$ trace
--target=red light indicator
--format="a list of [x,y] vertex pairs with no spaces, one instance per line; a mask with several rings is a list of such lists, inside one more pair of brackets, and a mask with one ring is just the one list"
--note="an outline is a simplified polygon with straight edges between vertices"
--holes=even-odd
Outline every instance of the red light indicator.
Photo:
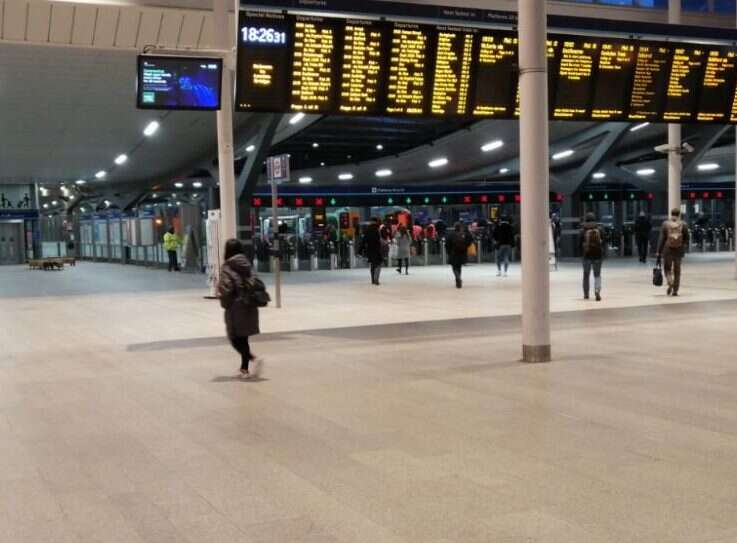
[[506,200],[506,196],[502,194],[501,193],[498,197],[498,201],[501,203],[504,203]]
[[720,190],[720,192],[716,192],[716,197],[717,199],[721,199],[723,198],[723,194]]
[[690,192],[689,194],[689,198],[692,199],[696,199],[696,195],[697,196],[695,192]]
[[324,199],[322,198],[316,198],[315,203],[316,206],[319,207],[323,207],[324,205]]
[[520,203],[521,201],[521,196],[520,194],[516,194],[514,198],[515,199],[515,203]]
[[284,199],[282,197],[278,197],[280,198],[277,198],[277,206],[279,207],[283,207],[284,203]]
[[296,207],[300,207],[304,206],[304,199],[302,198],[296,198],[295,203]]
[[648,193],[647,197],[649,201],[654,199],[654,193]]
[[556,201],[561,202],[562,202],[564,198],[563,194],[559,193],[557,193],[556,196]]
[[472,199],[471,196],[464,196],[463,199],[464,204],[470,204],[472,203]]
[[260,198],[254,198],[252,202],[254,207],[261,207],[262,205],[262,199]]
[[703,196],[704,199],[708,199],[710,197],[710,193],[708,192],[704,192],[702,196]]
[[487,195],[483,195],[480,197],[480,201],[483,203],[488,203],[489,201],[489,197]]

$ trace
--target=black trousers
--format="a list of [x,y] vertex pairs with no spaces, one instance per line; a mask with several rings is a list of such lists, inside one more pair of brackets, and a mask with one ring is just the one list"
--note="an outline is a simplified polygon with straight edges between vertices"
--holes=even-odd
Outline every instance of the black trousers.
[[460,288],[462,284],[462,265],[460,264],[452,264],[452,268],[454,276],[455,276],[456,286]]
[[637,243],[639,258],[642,263],[647,261],[649,241],[648,237],[637,237]]
[[253,358],[250,348],[249,339],[248,337],[237,337],[230,340],[233,347],[241,356],[242,363],[241,364],[241,370],[247,371],[249,367],[249,363]]
[[398,265],[397,269],[401,274],[401,270],[404,264],[405,271],[408,272],[409,263],[410,259],[408,258],[399,258],[397,259]]
[[168,269],[168,271],[179,271],[179,267],[177,259],[177,252],[175,251],[167,251],[169,260]]
[[374,284],[379,284],[379,281],[381,273],[382,263],[373,263],[373,261],[370,265],[370,270],[372,282]]

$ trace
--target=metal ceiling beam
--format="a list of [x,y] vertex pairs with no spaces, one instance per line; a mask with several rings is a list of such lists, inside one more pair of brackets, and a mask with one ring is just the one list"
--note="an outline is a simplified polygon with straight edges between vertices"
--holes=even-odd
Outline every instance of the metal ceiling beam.
[[244,197],[248,198],[254,191],[260,176],[263,162],[269,154],[273,138],[282,118],[282,114],[271,114],[264,117],[253,145],[255,145],[255,151],[249,154],[247,159],[236,181],[236,193],[238,200]]
[[588,156],[584,163],[580,165],[574,174],[562,177],[556,187],[557,191],[568,195],[574,193],[590,176],[595,171],[604,163],[615,147],[626,134],[629,128],[629,123],[607,123],[609,131],[603,139],[599,142],[594,150]]
[[696,165],[730,128],[732,125],[710,125],[708,126],[700,127],[700,142],[695,151],[684,158],[683,171],[684,176],[692,173]]

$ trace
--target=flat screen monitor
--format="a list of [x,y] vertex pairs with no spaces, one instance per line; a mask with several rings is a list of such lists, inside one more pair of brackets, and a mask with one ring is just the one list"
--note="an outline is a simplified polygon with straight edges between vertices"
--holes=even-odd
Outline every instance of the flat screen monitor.
[[142,55],[138,57],[137,104],[138,109],[165,110],[219,110],[221,105],[221,81],[222,59]]

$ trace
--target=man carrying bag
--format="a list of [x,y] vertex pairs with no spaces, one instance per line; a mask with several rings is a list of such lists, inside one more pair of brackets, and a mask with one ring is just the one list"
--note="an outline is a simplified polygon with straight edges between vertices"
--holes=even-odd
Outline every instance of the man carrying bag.
[[661,228],[657,254],[657,261],[659,266],[662,261],[668,285],[667,295],[678,296],[680,285],[682,262],[686,248],[689,243],[689,229],[685,222],[681,220],[681,213],[679,209],[672,209],[670,218],[664,222]]

